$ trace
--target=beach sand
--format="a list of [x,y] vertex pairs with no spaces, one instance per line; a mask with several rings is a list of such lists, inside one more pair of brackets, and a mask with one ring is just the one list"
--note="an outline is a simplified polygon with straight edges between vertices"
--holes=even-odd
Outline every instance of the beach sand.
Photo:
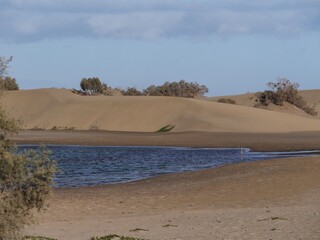
[[231,165],[209,170],[167,175],[130,183],[71,189],[56,189],[51,197],[47,211],[37,215],[38,225],[27,227],[27,233],[55,237],[62,240],[84,240],[96,235],[119,234],[151,239],[320,239],[320,157],[300,157],[302,158],[268,160],[264,161]]

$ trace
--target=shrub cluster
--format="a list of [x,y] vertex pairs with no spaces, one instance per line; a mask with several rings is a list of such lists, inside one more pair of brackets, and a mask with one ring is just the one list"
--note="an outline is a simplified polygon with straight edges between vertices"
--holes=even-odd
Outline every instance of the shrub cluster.
[[300,94],[299,96],[298,90],[299,84],[295,83],[291,83],[288,79],[284,78],[279,78],[276,83],[270,81],[267,85],[270,90],[263,91],[256,94],[256,107],[267,106],[271,103],[277,105],[282,106],[285,101],[293,105],[309,114],[313,116],[317,115],[317,110],[316,112],[315,106],[309,106]]
[[19,90],[19,87],[17,83],[15,78],[12,78],[8,76],[4,77],[0,77],[0,90],[4,90],[8,91],[15,90]]
[[145,95],[154,96],[168,96],[183,97],[192,98],[197,96],[201,96],[208,92],[208,88],[207,87],[203,85],[199,85],[198,83],[190,82],[186,82],[185,80],[181,80],[178,82],[166,82],[162,85],[158,86],[153,85],[144,90]]
[[128,88],[124,90],[122,89],[116,89],[118,90],[125,96],[166,96],[181,97],[192,98],[197,96],[201,96],[208,92],[208,88],[206,86],[191,82],[187,82],[184,80],[182,80],[178,82],[166,82],[162,85],[157,86],[153,85],[150,86],[142,91],[140,91],[133,87]]
[[232,104],[236,104],[236,101],[232,99],[228,98],[220,98],[218,101],[218,102],[223,103]]
[[119,91],[120,91],[120,93],[124,96],[141,96],[145,95],[145,93],[133,87],[130,87],[124,90],[125,89],[115,89]]

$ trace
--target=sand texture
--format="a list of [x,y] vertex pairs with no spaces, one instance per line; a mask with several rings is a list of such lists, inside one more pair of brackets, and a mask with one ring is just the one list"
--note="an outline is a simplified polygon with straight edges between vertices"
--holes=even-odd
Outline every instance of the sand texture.
[[225,104],[198,99],[194,99],[163,97],[132,97],[114,96],[110,97],[102,96],[82,96],[74,94],[69,90],[59,89],[40,89],[36,90],[30,90],[5,92],[0,101],[10,116],[21,120],[23,129],[66,129],[91,130],[125,131],[154,132],[169,124],[177,126],[172,130],[176,132],[191,131],[222,132],[262,132],[266,133],[277,132],[310,131],[320,131],[320,119],[300,115],[271,111],[244,106]]

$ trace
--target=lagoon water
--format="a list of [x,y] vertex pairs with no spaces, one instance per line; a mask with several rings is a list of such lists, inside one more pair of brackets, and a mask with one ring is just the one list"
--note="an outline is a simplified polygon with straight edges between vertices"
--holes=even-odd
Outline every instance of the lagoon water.
[[[51,158],[57,162],[58,170],[55,177],[55,187],[78,187],[125,182],[148,178],[162,174],[173,173],[205,169],[235,163],[246,162],[267,159],[310,154],[314,152],[287,152],[283,153],[275,152],[252,152],[247,149],[226,149],[194,148],[170,147],[122,147],[100,146],[79,146],[57,145],[50,145],[46,147],[52,152]],[[39,146],[33,145],[20,145],[18,149],[39,149]]]

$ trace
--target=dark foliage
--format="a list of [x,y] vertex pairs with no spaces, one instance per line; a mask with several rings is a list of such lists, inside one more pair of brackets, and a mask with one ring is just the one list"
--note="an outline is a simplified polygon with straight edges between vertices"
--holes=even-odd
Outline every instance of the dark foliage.
[[190,83],[183,80],[182,80],[178,82],[167,82],[162,85],[158,86],[153,85],[144,90],[145,95],[154,96],[168,96],[183,97],[192,98],[197,96],[201,96],[208,92],[208,88],[206,86],[191,82]]
[[80,83],[80,86],[83,91],[88,95],[94,95],[101,94],[103,90],[103,85],[100,80],[100,79],[96,77],[91,77],[93,78],[83,78]]
[[218,101],[218,102],[223,103],[232,104],[236,104],[236,101],[232,99],[228,98],[220,98]]
[[19,90],[19,87],[17,83],[15,78],[13,78],[6,76],[8,77],[0,77],[0,90],[4,90],[8,91],[15,90]]
[[119,90],[123,96],[143,96],[144,94],[144,93],[133,87],[130,87],[125,90],[121,89],[119,89]]

